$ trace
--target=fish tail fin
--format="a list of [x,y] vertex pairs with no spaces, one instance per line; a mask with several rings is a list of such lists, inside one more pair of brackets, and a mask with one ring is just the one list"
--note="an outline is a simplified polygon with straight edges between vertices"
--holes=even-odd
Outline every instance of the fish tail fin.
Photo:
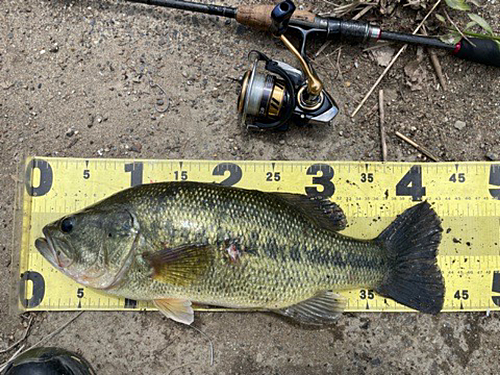
[[387,228],[382,232],[376,240],[383,246],[388,260],[389,270],[376,290],[378,294],[391,298],[397,302],[424,313],[437,314],[443,308],[445,288],[443,277],[437,263],[437,249],[440,243],[442,229],[439,218],[428,202],[423,202],[408,209],[402,214]]

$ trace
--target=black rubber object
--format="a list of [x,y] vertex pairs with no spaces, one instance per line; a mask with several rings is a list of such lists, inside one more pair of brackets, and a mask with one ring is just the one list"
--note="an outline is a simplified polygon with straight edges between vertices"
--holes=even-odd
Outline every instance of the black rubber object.
[[470,41],[463,39],[457,44],[453,53],[457,57],[471,61],[491,66],[500,67],[500,45],[492,40],[473,38],[468,38]]
[[1,375],[96,375],[96,373],[85,359],[77,354],[60,348],[50,347],[33,348],[25,353],[24,353],[8,363]]

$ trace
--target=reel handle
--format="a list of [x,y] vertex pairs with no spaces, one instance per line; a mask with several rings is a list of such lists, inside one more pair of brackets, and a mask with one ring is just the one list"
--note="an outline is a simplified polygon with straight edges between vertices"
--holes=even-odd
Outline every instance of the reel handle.
[[270,29],[272,33],[275,37],[279,37],[286,32],[291,17],[296,9],[296,7],[293,2],[289,0],[285,0],[277,5],[275,7],[271,13],[272,24]]

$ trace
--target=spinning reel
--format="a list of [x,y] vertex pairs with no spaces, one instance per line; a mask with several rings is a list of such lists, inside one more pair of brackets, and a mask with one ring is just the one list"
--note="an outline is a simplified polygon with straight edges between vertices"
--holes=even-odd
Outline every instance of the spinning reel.
[[[333,99],[324,89],[322,83],[309,63],[305,51],[306,41],[308,34],[322,30],[316,29],[304,29],[298,26],[289,26],[289,21],[296,8],[292,1],[286,0],[277,5],[272,11],[270,28],[274,36],[279,38],[298,60],[301,66],[301,71],[283,62],[272,60],[262,53],[257,51],[250,51],[249,58],[253,66],[245,74],[242,80],[242,85],[238,100],[238,110],[241,116],[242,124],[252,130],[287,130],[290,122],[301,125],[316,124],[322,125],[327,124],[336,116],[338,110]],[[300,53],[283,34],[290,28],[297,30],[302,36]],[[258,68],[263,64],[263,71]]]
[[[338,18],[324,18],[303,10],[297,10],[291,0],[284,0],[276,6],[268,5],[242,5],[237,8],[179,0],[127,0],[134,2],[202,13],[234,19],[240,24],[253,28],[270,31],[274,36],[279,38],[299,61],[301,69],[297,69],[285,63],[273,60],[258,51],[252,51],[249,55],[252,67],[244,76],[238,102],[238,108],[243,124],[249,128],[258,130],[273,129],[287,130],[289,122],[301,124],[327,124],[339,113],[333,98],[323,89],[323,85],[309,63],[305,52],[306,40],[310,34],[320,34],[331,40],[340,37],[358,41],[379,40],[393,41],[443,49],[460,58],[488,65],[500,67],[500,48],[495,40],[480,38],[465,38],[453,45],[443,42],[437,38],[382,30],[377,26],[361,21],[346,20]],[[283,34],[289,29],[297,31],[302,38],[299,52]]]

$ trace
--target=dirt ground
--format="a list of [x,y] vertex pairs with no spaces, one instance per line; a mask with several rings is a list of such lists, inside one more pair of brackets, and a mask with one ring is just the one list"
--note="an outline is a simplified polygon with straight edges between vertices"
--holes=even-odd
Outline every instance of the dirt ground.
[[[121,1],[34,1],[2,0],[0,8],[0,224],[0,351],[22,336],[27,318],[9,312],[7,287],[11,279],[14,183],[17,167],[25,155],[82,157],[313,160],[380,160],[380,143],[375,95],[353,120],[349,115],[384,68],[360,46],[334,42],[315,59],[315,66],[341,110],[331,127],[293,128],[285,133],[250,134],[238,122],[236,112],[238,85],[235,81],[247,67],[246,55],[252,48],[294,64],[292,57],[277,40],[218,18],[131,4]],[[215,364],[210,367],[207,339],[194,330],[169,321],[157,313],[86,312],[49,343],[82,353],[100,374],[320,374],[496,373],[500,359],[499,315],[479,313],[444,314],[434,317],[415,314],[345,314],[335,326],[316,330],[300,328],[274,316],[262,314],[197,314],[195,325],[212,338],[215,348]],[[441,91],[426,52],[418,63],[419,50],[412,46],[403,54],[379,87],[385,89],[389,160],[402,161],[426,160],[415,150],[393,136],[398,130],[424,145],[443,160],[498,160],[500,156],[500,69],[471,64],[438,52],[449,90]],[[71,313],[37,313],[28,341],[31,345],[71,317]],[[408,31],[415,27],[421,13],[401,5],[392,17],[378,17],[386,28]],[[480,13],[500,33],[500,1],[488,0]],[[316,12],[328,12],[334,8],[328,1],[300,2]],[[155,110],[154,105],[170,106],[163,115]],[[223,4],[236,6],[244,2],[227,0]],[[150,80],[164,88],[165,93],[150,85]],[[7,359],[12,352],[0,355],[0,362]]]

